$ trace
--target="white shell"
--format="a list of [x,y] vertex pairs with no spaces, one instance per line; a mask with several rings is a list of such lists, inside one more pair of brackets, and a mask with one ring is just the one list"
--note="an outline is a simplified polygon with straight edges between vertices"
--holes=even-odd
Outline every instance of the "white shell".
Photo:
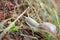
[[54,34],[58,33],[57,32],[56,27],[54,24],[48,22],[44,22],[41,24],[45,25],[46,28],[50,28],[48,29]]

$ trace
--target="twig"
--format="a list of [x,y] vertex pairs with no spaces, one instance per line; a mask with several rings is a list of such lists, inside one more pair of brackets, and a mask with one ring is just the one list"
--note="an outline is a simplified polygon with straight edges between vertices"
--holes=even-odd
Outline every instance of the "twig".
[[17,18],[14,22],[16,22],[24,13],[25,15],[25,13],[29,7]]
[[34,39],[38,40],[38,38],[34,37],[29,35],[28,37],[28,35],[20,34],[22,36]]
[[[4,30],[0,35],[0,40],[1,40],[1,39],[8,31],[12,26],[9,25],[5,30],[4,28]],[[25,15],[25,13],[29,8],[29,7],[19,16],[18,17],[14,22],[15,23],[19,18],[23,16],[24,13]]]

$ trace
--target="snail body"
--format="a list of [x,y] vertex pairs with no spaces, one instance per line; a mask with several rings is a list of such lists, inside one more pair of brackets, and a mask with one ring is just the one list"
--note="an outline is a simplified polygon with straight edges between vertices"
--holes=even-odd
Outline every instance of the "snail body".
[[54,24],[47,22],[39,23],[37,22],[33,19],[29,17],[25,17],[27,25],[31,26],[29,27],[34,27],[34,29],[35,29],[39,28],[47,31],[53,34],[56,34],[57,33],[56,26]]

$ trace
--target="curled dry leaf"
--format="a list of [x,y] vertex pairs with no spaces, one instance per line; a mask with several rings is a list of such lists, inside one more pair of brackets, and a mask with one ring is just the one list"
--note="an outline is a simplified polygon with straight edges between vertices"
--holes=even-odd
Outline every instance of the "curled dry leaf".
[[0,9],[3,10],[4,4],[4,0],[0,0]]
[[12,2],[7,2],[7,5],[6,3],[8,10],[13,10],[14,8],[14,4],[10,3]]
[[4,11],[2,10],[0,10],[0,20],[1,22],[4,18]]

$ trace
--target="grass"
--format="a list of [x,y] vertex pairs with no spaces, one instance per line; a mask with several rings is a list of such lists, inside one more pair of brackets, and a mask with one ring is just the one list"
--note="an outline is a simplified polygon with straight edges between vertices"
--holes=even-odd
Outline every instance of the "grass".
[[[31,17],[36,20],[37,22],[41,23],[41,22],[50,22],[56,25],[57,28],[58,34],[60,34],[60,17],[59,16],[60,15],[59,10],[60,8],[57,5],[54,0],[23,0],[22,4],[18,4],[16,0],[14,0],[16,4],[16,6],[14,7],[14,12],[13,12],[15,14],[16,13],[16,10],[15,9],[17,7],[18,11],[20,6],[28,4],[29,9],[27,11],[26,10],[22,14],[20,14],[20,12],[18,12],[19,14],[21,15],[17,17],[17,19],[14,21],[14,23],[18,20],[25,14],[26,11],[26,15],[28,15],[29,17]],[[47,31],[46,34],[43,35],[46,37],[47,40],[49,40],[52,35],[52,34],[49,33]],[[32,29],[32,34],[34,36],[34,30]],[[54,37],[54,35],[53,36],[54,37],[54,40],[55,40],[55,38],[56,38],[56,40],[58,40],[58,38],[57,37]],[[8,27],[8,28],[5,28],[9,30],[10,28],[9,27],[11,26]],[[3,33],[1,34],[1,37]],[[4,30],[3,32],[5,32]],[[23,19],[24,22],[24,19]],[[39,31],[40,32],[41,30]],[[6,1],[6,2],[8,2]],[[25,3],[27,3],[25,4]],[[5,4],[6,5],[6,4]],[[5,9],[6,10],[6,9]],[[22,23],[23,24],[23,23]],[[24,26],[24,25],[23,25]],[[9,29],[8,29],[9,28]],[[45,31],[44,31],[45,32]]]
[[[54,22],[50,22],[56,25],[58,32],[60,34],[60,27],[59,24],[60,24],[60,21],[59,21],[60,20],[58,15],[60,14],[58,13],[57,9],[58,10],[58,8],[54,0],[53,1],[52,0],[46,0],[47,1],[47,5],[44,0],[36,0],[38,2],[35,5],[37,5],[37,4],[41,6],[43,13],[42,13],[45,18],[43,18],[43,21],[47,21],[48,20],[48,23],[50,20],[48,20],[49,19],[49,17],[51,18],[52,21]],[[30,7],[31,6],[35,10],[36,16],[38,16],[37,18],[40,20],[41,20],[38,14],[38,11],[37,11],[38,9],[36,9],[38,7],[39,8],[39,6],[37,6],[35,7],[33,6],[33,3],[29,3],[30,1],[27,0],[28,3]],[[46,16],[48,16],[47,18],[48,18],[48,19],[46,19]],[[40,13],[41,14],[41,13]],[[49,16],[48,15],[49,15]],[[41,21],[40,22],[41,22]]]

